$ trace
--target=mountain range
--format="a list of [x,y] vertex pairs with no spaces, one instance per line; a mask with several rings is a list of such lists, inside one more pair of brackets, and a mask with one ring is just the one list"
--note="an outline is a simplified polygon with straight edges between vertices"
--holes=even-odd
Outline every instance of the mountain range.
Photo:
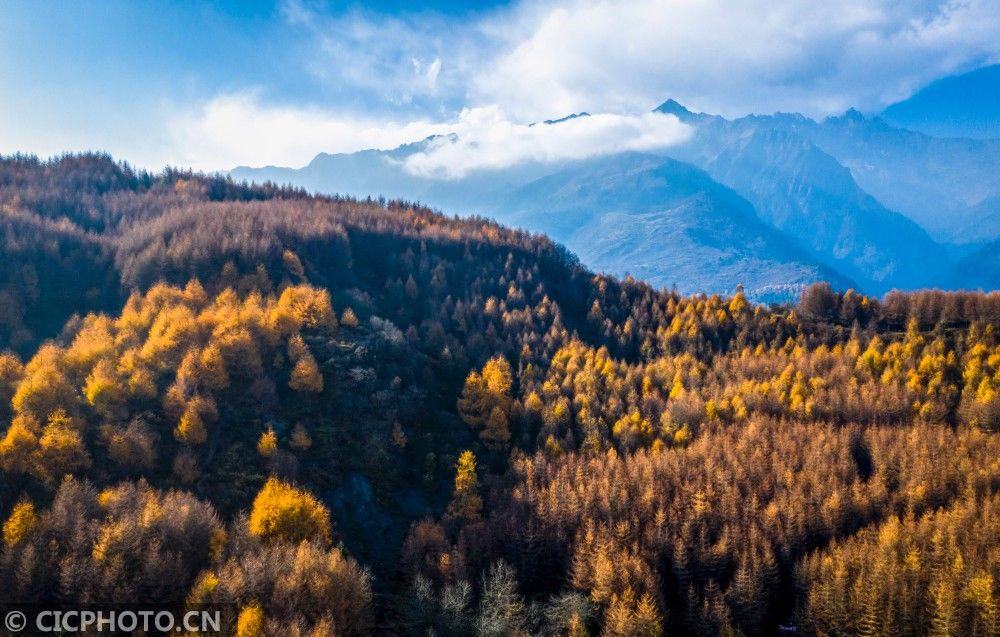
[[882,114],[886,120],[896,125],[939,137],[956,138],[1000,138],[1000,105],[996,97],[1000,88],[1000,65],[991,65],[962,74],[945,77],[930,84],[908,98],[885,109]]
[[[443,140],[430,138],[390,150],[370,150],[346,154],[320,154],[304,168],[238,167],[229,173],[237,180],[291,184],[322,193],[407,199],[434,206],[450,214],[490,216],[505,224],[545,233],[574,251],[591,269],[621,275],[627,273],[682,292],[730,292],[739,284],[758,302],[794,299],[806,285],[820,280],[878,295],[893,289],[948,288],[997,288],[1000,279],[1000,139],[937,138],[855,110],[819,121],[796,114],[755,115],[734,119],[694,112],[670,99],[655,110],[676,117],[693,130],[688,141],[659,152],[632,152],[553,163],[527,162],[509,168],[481,170],[458,179],[444,180],[412,174],[405,166],[406,159]],[[560,126],[569,118],[540,122],[540,126]]]

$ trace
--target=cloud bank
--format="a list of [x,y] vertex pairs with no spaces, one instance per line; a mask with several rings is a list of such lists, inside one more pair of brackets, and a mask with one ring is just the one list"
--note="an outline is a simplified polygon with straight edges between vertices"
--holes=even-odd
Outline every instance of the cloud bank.
[[579,111],[634,112],[651,108],[670,97],[704,110],[729,115],[793,110],[816,116],[841,112],[849,107],[874,110],[905,97],[936,78],[1000,60],[1000,4],[994,0],[845,0],[835,3],[804,0],[523,0],[490,12],[459,17],[420,13],[389,16],[359,12],[328,14],[305,9],[296,1],[287,6],[313,43],[309,63],[319,77],[364,92],[384,104],[414,104],[431,110],[442,105],[464,108],[497,104],[512,116],[528,121]]
[[[405,164],[414,174],[450,180],[475,171],[530,161],[556,161],[624,150],[644,150],[674,143],[686,134],[678,122],[648,111],[671,96],[693,109],[729,116],[794,110],[818,118],[852,107],[874,112],[944,75],[1000,61],[1000,3],[993,0],[846,0],[833,4],[809,0],[559,0],[553,2],[525,0],[492,11],[460,16],[417,13],[388,16],[354,10],[345,13],[325,12],[296,2],[285,4],[284,20],[302,34],[303,61],[315,82],[328,88],[324,100],[268,102],[266,87],[217,94],[173,121],[170,162],[208,169],[227,168],[238,164],[302,166],[319,152],[350,152],[366,148],[388,148],[434,135],[456,134],[458,138],[442,138]],[[530,127],[529,123],[581,111],[601,114],[552,127]]]
[[993,0],[846,0],[834,3],[806,0],[567,0],[536,14],[536,19],[508,49],[501,49],[472,81],[480,100],[500,103],[516,115],[598,108],[609,111],[648,108],[671,96],[700,109],[739,116],[751,112],[797,111],[816,116],[840,112],[851,106],[877,110],[943,75],[1000,59],[1000,4]]
[[191,116],[176,120],[171,128],[176,148],[183,149],[166,163],[209,170],[241,164],[303,166],[320,152],[353,152],[366,149],[391,149],[403,144],[432,137],[426,149],[407,158],[402,166],[412,174],[434,179],[457,179],[479,170],[502,168],[531,161],[545,163],[634,150],[658,150],[686,140],[692,131],[674,116],[651,112],[640,115],[598,114],[571,119],[557,124],[522,124],[510,120],[498,106],[464,109],[455,120],[392,122],[371,119],[351,118],[318,110],[268,106],[261,101],[258,93],[252,91],[217,97]]
[[275,165],[299,167],[307,163],[320,152],[353,152],[370,148],[385,149],[428,137],[449,132],[447,125],[424,120],[398,121],[370,118],[326,111],[321,109],[270,105],[263,101],[258,90],[216,96],[193,112],[183,114],[170,124],[174,151],[166,163],[210,171],[242,165]]
[[578,117],[552,124],[523,125],[510,121],[498,107],[465,110],[453,127],[454,134],[433,139],[426,150],[409,156],[402,164],[409,173],[429,178],[451,180],[462,178],[475,171],[504,168],[529,162],[548,163],[630,151],[645,151],[665,148],[687,140],[693,131],[674,116],[651,112],[636,116],[612,114],[598,114]]

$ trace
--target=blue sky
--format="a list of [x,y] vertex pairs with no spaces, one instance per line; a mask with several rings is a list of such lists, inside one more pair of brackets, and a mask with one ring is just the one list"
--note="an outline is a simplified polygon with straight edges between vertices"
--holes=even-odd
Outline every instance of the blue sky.
[[391,146],[452,129],[489,140],[513,134],[531,157],[531,146],[555,143],[524,134],[526,123],[582,110],[609,115],[600,131],[584,130],[578,153],[623,131],[638,138],[678,132],[642,114],[670,96],[698,109],[733,116],[752,112],[799,111],[816,117],[841,112],[851,106],[875,112],[936,79],[1000,61],[1000,3],[990,0],[851,0],[829,3],[795,0],[523,0],[477,3],[445,1],[425,4],[395,0],[361,3],[295,0],[218,3],[103,2],[5,2],[0,11],[0,152],[29,151],[45,156],[66,150],[102,149],[141,166],[186,165],[205,170],[226,169],[238,164],[304,165],[316,153]]

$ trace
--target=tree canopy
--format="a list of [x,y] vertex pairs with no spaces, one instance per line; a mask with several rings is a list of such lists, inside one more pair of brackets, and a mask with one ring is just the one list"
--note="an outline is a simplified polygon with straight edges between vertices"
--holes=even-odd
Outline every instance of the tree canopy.
[[998,635],[1000,552],[1000,293],[895,291],[881,299],[816,285],[795,305],[754,306],[741,294],[683,296],[636,281],[593,274],[547,238],[505,228],[482,218],[450,218],[410,202],[319,197],[271,184],[248,185],[178,170],[147,175],[102,155],[70,155],[48,161],[22,156],[0,159],[0,560],[1,602],[97,604],[137,600],[179,604],[221,603],[236,609],[232,629],[244,635],[772,635]]

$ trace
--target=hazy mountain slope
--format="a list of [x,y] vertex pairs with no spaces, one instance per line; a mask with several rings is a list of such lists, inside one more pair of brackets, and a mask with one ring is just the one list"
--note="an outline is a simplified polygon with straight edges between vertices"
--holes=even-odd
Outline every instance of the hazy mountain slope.
[[[674,114],[697,129],[694,139],[683,146],[669,149],[666,154],[706,170],[713,179],[736,191],[753,205],[757,217],[784,233],[812,255],[805,261],[823,263],[850,278],[868,293],[952,284],[953,256],[969,252],[942,247],[932,237],[949,244],[981,244],[1000,236],[1000,214],[995,214],[1000,188],[1000,141],[936,138],[892,126],[881,119],[865,117],[855,111],[819,122],[798,115],[750,116],[731,121],[715,116],[693,113],[671,99],[657,110]],[[405,158],[426,147],[427,140],[390,150],[319,156],[300,170],[238,168],[231,173],[237,179],[294,183],[316,192],[409,198],[456,215],[499,214],[504,221],[537,231],[550,231],[568,242],[571,229],[578,231],[571,247],[594,268],[642,273],[656,281],[673,281],[672,269],[682,258],[655,247],[655,238],[640,234],[625,241],[624,250],[610,250],[601,228],[613,223],[610,216],[601,227],[595,216],[624,210],[661,213],[674,203],[656,200],[662,192],[621,189],[599,207],[576,190],[563,193],[559,208],[568,212],[579,206],[586,218],[573,227],[553,228],[551,219],[525,199],[517,210],[513,194],[535,181],[589,163],[603,167],[606,157],[570,164],[528,164],[506,169],[477,172],[459,180],[436,180],[413,175],[404,168]],[[647,227],[646,232],[667,233],[664,219]],[[688,209],[687,215],[708,215],[703,206]],[[709,280],[699,274],[690,280],[701,285]],[[727,247],[734,255],[744,250],[741,244]],[[728,285],[731,274],[723,274],[718,285]],[[721,267],[703,262],[705,272]],[[770,282],[746,280],[747,287]],[[631,201],[629,205],[614,202],[615,198]],[[541,125],[559,125],[559,119]]]
[[943,139],[896,127],[879,118],[866,117],[853,110],[844,115],[817,122],[800,116],[788,115],[754,118],[758,122],[801,135],[835,158],[850,170],[858,185],[888,207],[907,216],[921,225],[937,238],[950,243],[969,243],[1000,237],[1000,223],[980,223],[982,202],[1000,195],[1000,140]]
[[[302,170],[238,168],[231,173],[237,179],[291,183],[316,191],[364,197],[381,195],[416,200],[454,214],[494,216],[505,223],[548,234],[568,245],[590,268],[619,274],[628,272],[658,285],[676,285],[684,291],[728,292],[741,282],[753,294],[769,299],[794,297],[803,285],[825,278],[845,287],[849,281],[830,269],[822,269],[815,260],[761,222],[749,204],[696,168],[649,155],[629,154],[563,164],[529,164],[506,169],[478,172],[454,181],[425,179],[408,173],[401,163],[410,154],[423,149],[424,141],[392,150],[333,155],[321,154]],[[621,227],[621,214],[630,215],[630,224]],[[721,232],[712,238],[708,230],[716,225]]]
[[965,224],[955,230],[956,235],[968,238],[969,243],[980,239],[991,239],[996,240],[1000,235],[1000,194],[996,194],[983,200],[972,209]]
[[909,98],[886,108],[882,115],[892,123],[932,135],[945,137],[1000,138],[1000,105],[996,98],[1000,91],[1000,65],[993,65],[960,75],[944,78],[930,84]]
[[319,154],[305,167],[297,169],[270,166],[261,168],[239,167],[230,172],[234,179],[258,182],[290,183],[318,193],[338,194],[362,198],[369,197],[403,198],[439,208],[450,213],[467,215],[481,213],[494,207],[514,189],[544,175],[558,170],[559,166],[533,163],[501,170],[479,171],[459,180],[434,180],[411,174],[404,168],[403,161],[412,154],[424,150],[429,139],[388,150],[366,150],[355,153]]
[[743,283],[749,296],[763,300],[794,297],[808,283],[824,279],[843,289],[854,284],[816,261],[785,236],[763,223],[746,200],[712,180],[707,173],[676,160],[631,153],[578,164],[529,184],[514,193],[495,211],[498,220],[543,231],[576,252],[582,261],[599,270],[621,275],[627,272],[658,286],[676,286],[683,292],[705,291],[726,292]]
[[892,288],[914,288],[938,285],[941,279],[935,268],[927,265],[946,261],[946,253],[916,223],[886,208],[860,188],[848,170],[804,136],[774,124],[773,118],[749,117],[731,121],[717,117],[690,113],[672,100],[659,109],[676,114],[696,128],[695,137],[685,145],[671,150],[671,154],[704,168],[713,178],[737,191],[753,204],[761,218],[787,233],[825,262],[858,281],[868,292],[884,292]]
[[241,166],[229,172],[235,179],[259,182],[270,180],[276,183],[292,183],[312,191],[364,197],[405,193],[419,194],[428,187],[426,181],[410,175],[402,169],[399,159],[420,148],[422,142],[399,147],[394,151],[365,150],[354,153],[319,154],[307,165],[299,169],[270,166],[259,168]]
[[973,290],[978,289],[989,291],[999,289],[998,283],[1000,279],[1000,240],[996,240],[983,246],[974,252],[961,259],[955,266],[951,274],[950,282],[953,287]]

